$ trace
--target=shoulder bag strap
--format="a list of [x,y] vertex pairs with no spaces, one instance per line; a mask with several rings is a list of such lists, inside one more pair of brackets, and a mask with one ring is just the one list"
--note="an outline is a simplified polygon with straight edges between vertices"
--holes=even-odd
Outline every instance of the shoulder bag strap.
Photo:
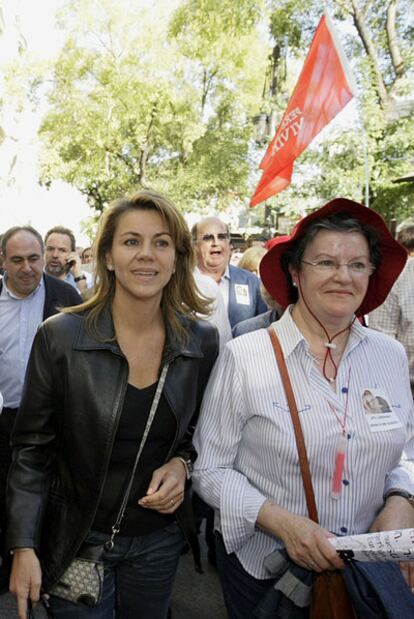
[[280,374],[283,384],[288,403],[293,425],[297,447],[299,457],[299,461],[304,487],[307,505],[310,518],[317,523],[319,522],[313,487],[310,472],[305,443],[293,390],[289,376],[283,353],[279,340],[273,328],[269,326],[268,331],[273,347]]

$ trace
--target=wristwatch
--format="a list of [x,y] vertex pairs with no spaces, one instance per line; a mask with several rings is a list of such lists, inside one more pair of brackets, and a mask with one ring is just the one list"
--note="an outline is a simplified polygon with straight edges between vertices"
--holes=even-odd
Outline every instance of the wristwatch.
[[391,490],[386,494],[385,499],[387,499],[392,496],[399,496],[406,499],[414,509],[414,495],[409,493],[408,491],[395,489],[397,490]]
[[86,280],[86,277],[83,273],[82,275],[75,277],[74,278],[74,282],[77,283],[80,281],[85,280]]

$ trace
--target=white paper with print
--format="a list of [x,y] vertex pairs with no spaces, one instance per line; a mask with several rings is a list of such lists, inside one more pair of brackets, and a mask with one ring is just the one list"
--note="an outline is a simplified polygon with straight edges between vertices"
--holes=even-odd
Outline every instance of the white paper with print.
[[344,558],[367,562],[380,561],[414,561],[414,528],[404,529],[341,537],[329,538],[329,540],[334,546],[339,554]]

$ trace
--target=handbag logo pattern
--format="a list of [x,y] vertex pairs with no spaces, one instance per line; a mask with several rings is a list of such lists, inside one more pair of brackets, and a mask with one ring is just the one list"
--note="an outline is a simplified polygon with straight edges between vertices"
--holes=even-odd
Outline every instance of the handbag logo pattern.
[[104,567],[102,561],[93,561],[81,558],[75,558],[62,576],[58,583],[49,591],[50,594],[67,600],[71,602],[85,605],[89,607],[97,606],[101,602],[104,573]]

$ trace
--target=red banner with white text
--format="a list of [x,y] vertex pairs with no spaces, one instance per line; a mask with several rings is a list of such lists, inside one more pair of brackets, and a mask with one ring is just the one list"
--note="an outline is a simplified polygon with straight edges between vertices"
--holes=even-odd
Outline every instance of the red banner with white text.
[[260,164],[263,172],[250,204],[254,206],[288,187],[292,178],[294,160],[305,150],[312,140],[343,108],[353,98],[353,81],[344,55],[333,29],[333,25],[325,14],[320,20],[299,78],[281,122]]

